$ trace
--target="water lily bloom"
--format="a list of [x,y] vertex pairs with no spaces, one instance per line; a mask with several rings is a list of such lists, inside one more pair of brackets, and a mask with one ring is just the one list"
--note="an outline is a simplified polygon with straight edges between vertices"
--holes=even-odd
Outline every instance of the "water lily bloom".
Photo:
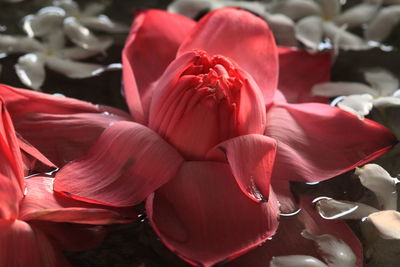
[[[146,213],[151,225],[165,245],[186,261],[194,265],[209,266],[235,258],[266,241],[274,234],[278,226],[279,204],[282,211],[291,210],[295,204],[289,192],[289,180],[306,181],[310,182],[324,180],[349,170],[382,154],[390,148],[394,141],[392,134],[385,128],[369,120],[362,120],[335,107],[319,103],[289,104],[278,89],[278,53],[272,33],[264,21],[251,13],[233,8],[223,8],[210,13],[197,22],[179,15],[157,10],[148,10],[137,15],[123,53],[124,91],[132,118],[121,121],[126,117],[121,113],[114,117],[115,121],[104,127],[105,118],[97,120],[103,126],[95,129],[96,120],[75,131],[68,128],[68,120],[63,116],[57,121],[64,129],[72,131],[74,138],[84,135],[86,130],[92,130],[101,137],[88,148],[84,143],[85,154],[61,168],[57,174],[54,189],[78,200],[117,207],[136,205],[146,200]],[[34,113],[18,108],[16,103],[26,103],[26,91],[5,87],[0,92],[7,104],[20,115],[16,120],[17,129],[28,140],[38,141],[41,131],[37,127],[48,113],[74,114],[66,100],[61,103],[58,110],[46,110],[42,100],[47,99],[53,108],[57,108],[57,100],[38,93],[29,94],[37,100],[29,102]],[[82,117],[82,112],[99,114],[95,107],[76,101],[74,107]],[[39,143],[38,149],[51,152],[55,149]],[[33,135],[25,127],[30,124],[36,126]],[[68,139],[68,135],[64,135],[62,146]],[[73,125],[85,124],[83,119]]]
[[[88,242],[84,238],[95,237],[84,231],[85,226],[79,229],[74,226],[69,227],[65,224],[56,223],[71,223],[79,225],[86,224],[109,224],[115,222],[126,222],[127,220],[119,213],[94,205],[81,202],[58,195],[53,192],[54,176],[42,174],[25,177],[26,173],[26,166],[21,153],[29,152],[40,160],[46,159],[36,149],[24,143],[24,152],[20,150],[23,141],[16,137],[12,122],[1,100],[0,125],[1,129],[0,140],[1,144],[0,155],[1,159],[0,172],[0,260],[1,266],[38,266],[65,266],[66,262],[61,253],[53,244],[54,239],[63,248],[78,249]],[[48,160],[44,160],[46,164],[51,164]],[[66,233],[72,234],[69,238]],[[84,236],[72,236],[76,234]]]

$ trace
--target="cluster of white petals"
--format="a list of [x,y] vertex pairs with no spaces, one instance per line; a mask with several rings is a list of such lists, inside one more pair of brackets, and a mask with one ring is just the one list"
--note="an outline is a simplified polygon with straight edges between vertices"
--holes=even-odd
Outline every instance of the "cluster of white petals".
[[396,178],[391,177],[387,171],[377,164],[368,164],[364,166],[356,169],[355,173],[359,178],[362,185],[372,191],[376,197],[377,201],[377,206],[375,207],[362,203],[346,201],[340,201],[328,198],[322,198],[317,201],[317,207],[318,211],[323,218],[330,219],[361,219],[365,223],[369,223],[374,227],[381,238],[388,239],[395,239],[400,240],[400,214],[397,210],[398,195],[396,186],[400,181]]
[[[22,83],[35,90],[39,90],[45,80],[45,66],[70,78],[87,78],[98,74],[107,69],[107,67],[97,64],[87,63],[76,61],[88,58],[103,52],[112,45],[113,39],[109,36],[105,36],[97,37],[90,29],[103,32],[113,33],[124,32],[128,31],[128,27],[111,21],[106,15],[99,14],[104,10],[104,5],[96,3],[89,4],[81,11],[77,3],[71,0],[55,0],[52,5],[41,9],[35,14],[28,15],[23,18],[22,27],[28,36],[16,36],[0,34],[0,53],[9,54],[24,54],[18,58],[18,62],[15,66],[16,72]],[[66,46],[66,37],[77,46]]]
[[314,241],[318,251],[319,256],[323,259],[323,262],[315,257],[307,255],[294,255],[273,257],[270,263],[269,267],[289,267],[293,266],[304,267],[308,266],[317,267],[354,267],[356,263],[356,256],[348,245],[344,242],[331,235],[327,234],[319,235],[314,235],[309,232],[305,230],[301,233],[304,238]]
[[391,72],[381,68],[377,68],[373,69],[370,69],[364,72],[364,78],[368,84],[353,82],[328,82],[315,85],[312,89],[312,93],[315,95],[329,97],[340,97],[335,100],[332,103],[337,105],[340,108],[356,115],[362,120],[365,116],[369,114],[373,107],[398,106],[400,105],[400,100],[399,81]]
[[[297,46],[299,41],[308,48],[312,50],[320,50],[334,47],[349,50],[355,50],[366,49],[377,46],[387,38],[395,27],[400,23],[400,1],[392,0],[366,0],[349,8],[343,10],[341,0],[283,0],[266,2],[260,1],[210,0],[174,0],[167,9],[172,12],[177,13],[193,18],[197,18],[204,13],[219,8],[231,6],[248,10],[264,18],[269,24],[276,38],[278,44],[286,46]],[[364,32],[364,36],[359,36],[349,31],[360,26]]]

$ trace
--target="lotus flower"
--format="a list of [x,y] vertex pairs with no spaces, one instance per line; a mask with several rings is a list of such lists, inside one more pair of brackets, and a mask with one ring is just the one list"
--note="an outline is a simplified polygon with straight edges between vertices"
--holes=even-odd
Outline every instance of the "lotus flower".
[[[86,233],[82,227],[78,228],[72,226],[68,228],[64,225],[55,223],[94,224],[109,224],[113,222],[127,222],[119,213],[93,205],[66,198],[54,193],[53,188],[54,177],[45,174],[30,176],[24,179],[26,167],[24,159],[27,153],[46,164],[55,167],[49,161],[34,148],[20,140],[16,137],[12,122],[2,101],[0,102],[1,108],[0,124],[1,130],[0,140],[1,144],[0,156],[2,160],[0,168],[0,261],[2,266],[63,266],[67,263],[59,251],[53,245],[51,240],[56,239],[65,248],[72,245],[75,250],[88,242],[84,238],[94,238]],[[81,237],[73,236],[77,234],[84,236]],[[72,236],[65,235],[68,231]]]
[[[38,93],[4,87],[0,92],[11,109],[19,132],[52,159],[56,154],[61,165],[65,158],[55,147],[40,143],[44,121],[50,121],[62,128],[52,136],[61,142],[52,145],[66,147],[70,136],[82,150],[73,149],[67,156],[75,160],[65,165],[57,174],[54,190],[79,200],[117,207],[132,206],[146,200],[146,212],[153,228],[165,245],[186,261],[194,265],[209,266],[235,258],[264,242],[277,231],[279,212],[279,198],[282,212],[292,210],[294,203],[289,192],[289,180],[306,181],[318,181],[330,178],[375,158],[389,149],[395,139],[385,127],[368,120],[360,120],[355,116],[330,105],[314,103],[288,104],[278,88],[278,52],[271,32],[264,21],[248,12],[233,8],[223,8],[210,13],[197,23],[192,20],[179,15],[157,10],[149,10],[137,15],[123,53],[124,90],[132,119],[120,112],[116,116],[100,114],[105,109],[81,102],[47,96]],[[79,118],[70,124],[68,113]],[[301,88],[302,81],[298,80],[300,92],[311,90]],[[83,143],[78,141],[82,136],[88,139]],[[28,105],[22,111],[21,103]],[[287,72],[297,73],[289,68]],[[291,88],[284,88],[287,94]],[[303,85],[311,86],[309,81]]]

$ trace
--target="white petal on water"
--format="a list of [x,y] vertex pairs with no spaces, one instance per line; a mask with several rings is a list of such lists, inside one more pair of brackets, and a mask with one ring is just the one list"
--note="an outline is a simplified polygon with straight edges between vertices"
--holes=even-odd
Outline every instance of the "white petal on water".
[[44,46],[38,41],[32,38],[27,37],[17,36],[6,35],[0,34],[0,52],[7,53],[7,54],[12,53],[20,53],[33,52],[40,51],[44,49]]
[[326,36],[333,42],[334,42],[334,45],[339,47],[343,49],[359,50],[363,49],[367,49],[368,47],[367,43],[361,38],[358,36],[354,34],[349,32],[333,23],[334,22],[325,21],[322,26],[323,26],[323,30]]
[[341,14],[334,19],[335,23],[341,25],[345,24],[350,28],[359,26],[370,21],[373,16],[377,13],[379,6],[380,5],[375,4],[363,3],[355,6],[346,10]]
[[376,99],[373,101],[374,107],[378,108],[382,108],[394,106],[400,106],[400,98],[397,96],[384,96],[386,97],[381,97]]
[[[70,39],[71,41],[85,49],[101,51],[105,47],[101,43],[100,38],[97,38],[94,34],[90,32],[90,30],[82,25],[73,17],[69,17],[64,20],[64,30],[66,34]],[[108,42],[111,43],[113,39],[109,38],[103,37],[104,42]]]
[[358,176],[363,186],[374,192],[380,205],[379,209],[386,209],[397,210],[397,194],[396,187],[397,179],[391,177],[389,173],[385,169],[380,166],[376,164],[367,164],[360,168],[356,168],[355,174]]
[[385,210],[387,211],[382,211],[371,214],[368,218],[368,221],[373,224],[376,229],[379,233],[382,238],[387,239],[395,239],[399,240],[400,238],[400,214],[398,211],[392,210]]
[[316,243],[318,251],[321,256],[328,265],[328,266],[347,267],[354,267],[356,263],[356,257],[351,248],[344,242],[331,235],[327,234],[319,235],[314,235],[305,230],[302,233],[302,237],[312,240]]
[[333,20],[336,16],[340,14],[341,7],[340,0],[317,0],[317,1],[320,5],[322,10],[323,16],[325,20]]
[[100,15],[96,17],[83,17],[79,19],[79,22],[83,25],[91,29],[99,31],[114,33],[122,33],[127,32],[129,31],[129,27],[125,25],[111,21],[108,16],[104,15]]
[[384,69],[380,68],[376,69],[371,69],[364,72],[364,76],[365,78],[372,86],[374,88],[378,91],[380,96],[389,96],[393,94],[398,88],[399,90],[399,80],[390,72]]
[[48,67],[55,71],[63,74],[68,77],[73,78],[85,78],[94,76],[99,73],[99,70],[105,69],[102,65],[87,63],[78,62],[53,56],[47,56],[46,59],[46,63]]
[[49,6],[42,9],[38,11],[36,15],[28,15],[23,18],[22,23],[22,27],[25,32],[31,37],[38,36],[43,36],[58,30],[61,28],[62,22],[65,16],[65,11],[58,7]]
[[56,51],[60,50],[64,48],[66,43],[66,38],[63,31],[58,30],[46,35],[46,36],[43,37],[44,43],[46,46],[47,50]]
[[295,23],[288,17],[282,14],[265,14],[264,16],[274,34],[275,39],[277,43],[278,44],[284,46],[296,46],[298,43],[295,34]]
[[18,76],[22,83],[31,88],[37,90],[39,90],[44,81],[45,77],[44,61],[42,56],[34,53],[30,53],[20,57],[17,64],[15,66],[16,72]]
[[322,16],[322,11],[320,7],[316,2],[307,0],[288,0],[286,1],[276,1],[272,3],[272,4],[268,6],[267,10],[273,13],[278,13],[283,14],[289,17],[294,20],[298,20],[305,17],[315,15]]
[[78,5],[75,1],[71,0],[54,0],[53,3],[54,5],[63,9],[64,9],[68,16],[76,16],[80,14],[80,10]]
[[348,96],[341,101],[337,104],[338,107],[355,115],[360,119],[364,119],[364,116],[369,114],[373,107],[373,98],[371,95],[367,94],[363,94],[361,95],[352,95]]
[[270,263],[269,267],[295,267],[293,266],[300,267],[327,267],[327,265],[318,259],[311,256],[303,255],[290,255],[288,256],[283,256],[273,257]]
[[315,95],[329,97],[342,96],[346,96],[356,94],[370,94],[376,96],[377,94],[376,90],[364,84],[355,82],[330,82],[326,83],[315,84],[312,88],[312,94]]
[[362,203],[344,201],[337,201],[339,200],[325,198],[320,200],[316,202],[316,207],[319,213],[323,218],[328,219],[361,219],[371,214],[371,213],[380,211],[370,206]]
[[173,2],[167,7],[168,11],[186,16],[191,18],[195,18],[197,16],[203,11],[208,11],[211,9],[213,0],[178,0]]
[[86,5],[81,13],[81,17],[88,17],[95,16],[103,12],[104,12],[105,8],[106,8],[105,4],[93,2],[86,4]]
[[322,40],[323,35],[322,22],[321,18],[317,16],[309,16],[304,18],[297,22],[295,29],[297,39],[303,43],[308,47],[317,50]]
[[57,51],[57,55],[62,58],[73,60],[79,60],[88,58],[96,55],[102,52],[101,51],[84,49],[85,48],[79,47],[69,47],[61,50]]
[[394,28],[400,21],[400,5],[391,6],[387,7],[381,9],[375,17],[368,25],[364,32],[364,37],[368,40],[379,42],[383,42],[390,34]]

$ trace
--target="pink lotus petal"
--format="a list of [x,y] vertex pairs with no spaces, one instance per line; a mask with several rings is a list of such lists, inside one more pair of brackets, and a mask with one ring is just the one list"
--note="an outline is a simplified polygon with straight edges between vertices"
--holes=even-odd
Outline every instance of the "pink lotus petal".
[[209,159],[214,154],[220,153],[225,155],[230,166],[234,177],[242,191],[251,199],[257,202],[260,201],[267,201],[269,196],[270,183],[273,165],[274,165],[276,149],[276,142],[274,139],[261,135],[251,134],[230,139],[219,144],[208,155]]
[[332,106],[314,103],[308,104],[284,104],[273,106],[268,113],[266,135],[278,140],[277,156],[273,173],[273,179],[280,179],[313,182],[325,180],[350,170],[375,158],[387,151],[394,144],[395,139],[388,129],[370,120],[360,120],[355,116]]
[[257,203],[246,197],[237,185],[227,164],[212,162],[186,162],[182,166],[176,177],[148,198],[146,204],[147,215],[153,228],[166,246],[179,256],[193,265],[206,266],[211,266],[219,262],[230,260],[257,246],[273,235],[278,225],[278,209],[276,199],[272,190],[268,202]]
[[13,221],[0,220],[0,261],[3,266],[16,267],[20,266],[43,267],[49,267],[60,266],[60,255],[54,249],[47,238],[41,231],[34,229],[28,224],[19,220]]
[[183,16],[159,10],[147,10],[137,15],[132,26],[131,32],[123,51],[122,58],[124,67],[123,72],[125,96],[131,113],[137,121],[142,123],[146,121],[146,117],[149,109],[149,103],[152,90],[151,85],[164,71],[170,62],[175,58],[178,47],[194,26],[195,22]]
[[115,206],[131,206],[139,203],[174,176],[183,160],[181,156],[167,143],[151,130],[137,123],[125,122],[118,122],[106,129],[97,141],[83,157],[66,165],[56,175],[54,190],[77,199],[93,203]]
[[283,93],[289,103],[319,102],[323,103],[327,103],[327,98],[323,97],[313,96],[311,92],[312,87],[316,84],[329,81],[331,68],[331,58],[329,53],[325,52],[312,54],[304,50],[282,47],[278,47],[279,55],[279,78],[278,87]]
[[191,34],[182,44],[178,52],[178,56],[194,49],[198,49],[206,51],[210,56],[217,55],[222,55],[235,61],[238,65],[249,73],[254,79],[263,92],[266,104],[271,102],[276,89],[278,76],[278,66],[277,51],[274,38],[272,33],[265,21],[249,12],[234,8],[221,8],[209,13],[203,18],[198,23]]
[[137,213],[133,209],[130,215],[129,213],[131,219],[122,215],[117,212],[98,205],[89,204],[62,196],[55,193],[53,189],[54,178],[37,176],[26,179],[26,194],[20,206],[20,219],[25,221],[34,220],[38,220],[58,222],[64,222],[86,224],[94,224],[98,225],[132,221],[132,219],[136,217]]

